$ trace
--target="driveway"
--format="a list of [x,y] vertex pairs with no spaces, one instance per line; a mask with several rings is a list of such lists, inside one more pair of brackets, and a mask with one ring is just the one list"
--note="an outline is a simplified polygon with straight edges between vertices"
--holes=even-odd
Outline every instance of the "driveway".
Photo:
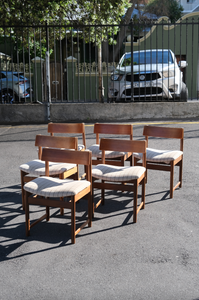
[[[44,221],[31,229],[30,237],[25,237],[25,216],[22,208],[19,165],[27,161],[37,158],[37,151],[34,144],[36,134],[47,134],[47,125],[5,126],[0,126],[0,147],[1,151],[0,162],[0,233],[0,299],[5,300],[27,299],[108,300],[130,300],[134,299],[139,300],[194,300],[199,299],[199,208],[198,200],[199,192],[199,157],[198,153],[199,145],[199,122],[183,122],[179,123],[174,121],[167,123],[163,122],[165,126],[183,127],[185,132],[184,149],[183,187],[174,191],[174,199],[169,199],[169,173],[153,171],[148,171],[148,181],[146,187],[146,208],[138,213],[138,222],[133,224],[131,196],[127,193],[107,192],[105,205],[97,208],[91,228],[86,227],[77,236],[75,245],[71,245],[70,234],[70,213],[66,209],[64,217],[60,216],[59,209],[51,209],[51,218],[48,224]],[[145,123],[133,123],[133,133],[134,139],[143,139],[142,132]],[[86,135],[87,147],[94,143],[93,124],[86,124]],[[84,209],[87,203],[82,200],[77,206],[77,217],[78,223],[84,214]],[[35,206],[31,208],[31,219],[38,217],[43,209]],[[172,142],[165,141],[160,144],[165,149],[171,146]],[[95,199],[99,198],[99,192],[95,191]]]

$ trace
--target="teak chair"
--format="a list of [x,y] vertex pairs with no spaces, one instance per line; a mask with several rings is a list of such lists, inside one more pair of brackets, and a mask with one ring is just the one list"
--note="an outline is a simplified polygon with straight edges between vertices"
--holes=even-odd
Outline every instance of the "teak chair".
[[[100,140],[100,136],[103,135],[107,134],[112,135],[124,135],[122,136],[127,135],[131,141],[133,138],[133,126],[130,124],[111,124],[99,123],[95,123],[94,126],[94,134],[96,134],[96,144],[93,145],[88,148],[92,153],[92,158],[93,156],[92,163],[94,165],[96,165],[102,162],[102,152],[99,148]],[[106,159],[108,159],[107,163],[111,164],[124,166],[124,162],[129,159],[132,166],[132,156],[130,152],[126,152],[122,150],[120,151],[106,151],[105,154]]]
[[[53,136],[37,135],[35,139],[35,144],[38,148],[38,159],[36,159],[20,165],[21,180],[22,198],[22,203],[23,209],[25,209],[24,192],[23,187],[25,183],[34,179],[37,177],[45,175],[45,162],[41,161],[42,151],[44,147],[55,148],[59,148],[72,149],[77,150],[78,146],[78,138],[74,137],[57,137]],[[63,164],[58,163],[54,163],[50,162],[49,165],[49,176],[57,176],[61,179],[74,175],[77,179],[79,176],[79,170],[77,164],[61,163]]]
[[[86,148],[86,143],[85,128],[85,124],[83,123],[49,123],[48,126],[48,131],[52,137],[55,133],[62,134],[80,134],[82,137],[82,144],[78,144],[78,150],[85,150]],[[79,136],[78,139],[79,141]]]
[[[147,148],[146,154],[146,166],[147,170],[150,169],[170,172],[170,198],[173,198],[173,194],[174,190],[178,187],[182,187],[182,178],[183,156],[183,149],[184,129],[182,128],[158,127],[160,126],[144,126],[143,133],[145,137],[147,143],[147,147],[148,147],[150,137],[155,138],[178,139],[180,140],[180,150],[162,150],[151,148]],[[174,166],[179,166],[179,181],[174,187]],[[143,157],[138,153],[134,153],[134,165],[139,165],[139,161]]]
[[[101,198],[95,206],[93,200],[93,212],[100,204],[104,204],[104,189],[113,190],[117,190],[133,192],[134,194],[134,205],[133,220],[136,224],[137,220],[137,215],[140,209],[145,209],[145,179],[146,167],[145,169],[146,161],[145,159],[146,155],[146,141],[137,141],[113,139],[106,139],[102,138],[100,142],[100,149],[102,152],[102,163],[92,168],[93,189],[101,189]],[[143,154],[142,166],[118,166],[106,164],[105,151],[123,151],[131,153],[135,151]],[[142,196],[140,205],[138,207],[138,186],[142,184]],[[93,195],[94,197],[94,190]]]
[[[40,177],[29,182],[24,185],[25,195],[25,205],[26,227],[26,235],[30,235],[30,228],[37,224],[40,221],[46,218],[46,221],[49,221],[49,207],[67,208],[71,210],[71,238],[73,245],[75,242],[75,238],[82,228],[88,225],[90,228],[92,224],[92,187],[91,166],[92,168],[91,153],[88,151],[76,151],[44,148],[42,152],[42,161],[45,161],[46,172],[46,176]],[[49,177],[49,162],[69,163],[77,165],[84,164],[86,171],[86,180],[61,179],[57,178]],[[76,207],[76,202],[86,196],[88,203],[88,219],[77,230],[76,227],[75,217]],[[29,213],[29,204],[46,206],[46,213],[38,220],[30,224]],[[70,201],[67,201],[66,197],[70,197]]]

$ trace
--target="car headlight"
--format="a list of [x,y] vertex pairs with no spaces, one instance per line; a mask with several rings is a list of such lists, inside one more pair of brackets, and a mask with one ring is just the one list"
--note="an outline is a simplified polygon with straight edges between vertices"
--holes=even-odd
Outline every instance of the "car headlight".
[[124,74],[115,74],[111,75],[111,80],[114,81],[120,81],[122,79],[123,75]]
[[162,77],[166,78],[173,77],[174,77],[174,71],[172,70],[173,71],[169,70],[170,71],[166,70],[168,71],[163,71],[162,73]]

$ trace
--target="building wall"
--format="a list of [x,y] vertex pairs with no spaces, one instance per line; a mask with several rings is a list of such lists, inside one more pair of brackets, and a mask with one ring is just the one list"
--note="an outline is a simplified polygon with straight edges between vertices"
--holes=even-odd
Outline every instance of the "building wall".
[[179,0],[178,2],[183,6],[184,10],[183,14],[184,13],[185,14],[190,13],[196,11],[198,11],[199,9],[199,0]]

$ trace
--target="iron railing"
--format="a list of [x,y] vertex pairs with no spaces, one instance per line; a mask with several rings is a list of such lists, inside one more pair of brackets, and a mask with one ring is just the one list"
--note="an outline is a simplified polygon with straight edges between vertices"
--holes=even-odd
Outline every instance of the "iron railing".
[[[198,100],[199,82],[199,14],[191,14],[172,25],[167,18],[162,18],[156,21],[140,21],[136,23],[113,25],[58,25],[49,24],[29,26],[0,26],[0,52],[10,56],[0,55],[0,103],[6,103],[23,102],[27,103],[36,102],[42,103],[49,102],[61,103],[76,102],[96,102],[100,100],[106,102],[169,101],[175,101]],[[124,58],[129,60],[124,63],[119,60],[126,53],[130,53]],[[169,61],[169,49],[175,56]],[[99,73],[103,78],[101,87],[99,80]],[[103,94],[101,100],[99,93]],[[100,56],[100,45],[102,56]],[[166,54],[168,59],[164,60]],[[173,65],[175,59],[177,64]],[[180,66],[179,61],[183,61]],[[116,35],[115,28],[118,31]]]

